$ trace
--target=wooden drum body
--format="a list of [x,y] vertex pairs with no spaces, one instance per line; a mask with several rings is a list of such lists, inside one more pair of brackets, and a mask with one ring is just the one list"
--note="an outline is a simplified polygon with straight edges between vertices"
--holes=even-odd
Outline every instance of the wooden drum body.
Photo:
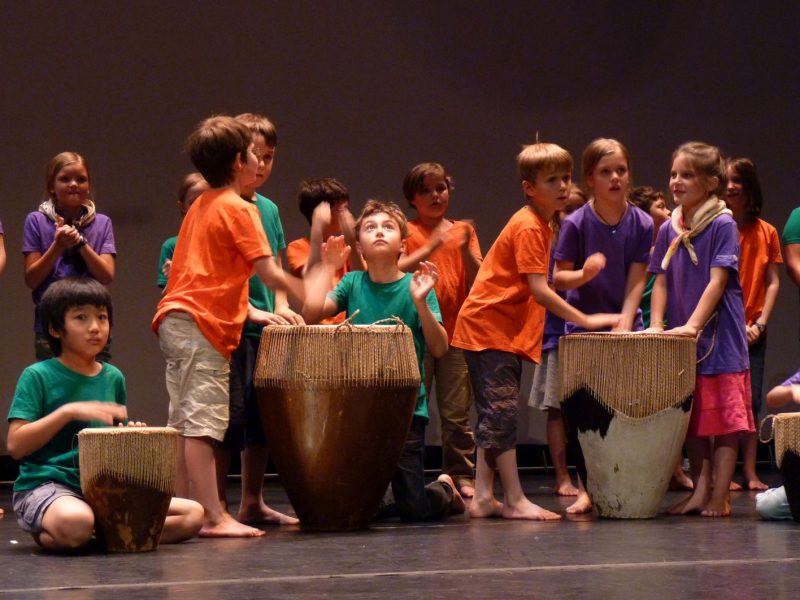
[[97,534],[105,543],[109,552],[137,552],[154,550],[158,545],[170,502],[175,490],[177,443],[177,431],[171,428],[151,427],[84,428],[78,435],[81,486],[84,497],[95,513]]
[[394,473],[407,435],[419,392],[420,374],[411,331],[403,325],[344,326],[269,326],[264,329],[258,354],[255,381],[263,425],[282,482],[304,530],[346,530],[367,528]]
[[800,413],[782,413],[774,416],[773,427],[775,442],[775,448],[776,462],[782,474],[784,486],[791,511],[794,520],[800,522]]
[[571,438],[578,440],[585,462],[584,484],[600,516],[615,518],[651,518],[655,516],[680,456],[689,422],[695,383],[696,341],[687,337],[663,334],[627,333],[588,333],[561,337],[559,358],[562,410]]

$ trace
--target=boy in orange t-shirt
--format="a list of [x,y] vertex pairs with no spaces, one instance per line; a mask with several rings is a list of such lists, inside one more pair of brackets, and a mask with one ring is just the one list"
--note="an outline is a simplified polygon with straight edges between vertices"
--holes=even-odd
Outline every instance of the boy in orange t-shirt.
[[205,508],[204,522],[199,535],[209,537],[263,536],[263,531],[239,523],[222,508],[217,492],[213,444],[223,439],[228,424],[229,360],[239,341],[247,314],[249,279],[254,270],[269,287],[286,290],[301,300],[303,295],[302,282],[284,273],[275,263],[255,206],[240,198],[241,189],[255,181],[258,159],[254,153],[251,132],[246,126],[227,116],[216,116],[201,122],[187,140],[186,149],[193,163],[211,187],[193,203],[182,224],[173,258],[169,280],[152,323],[167,361],[166,379],[170,400],[168,424],[179,431],[177,495],[187,497],[191,494]]
[[[400,258],[398,266],[402,271],[414,273],[421,261],[430,261],[436,264],[439,274],[435,290],[448,340],[451,341],[457,316],[479,269],[482,258],[474,227],[467,221],[453,221],[446,218],[453,182],[440,163],[422,163],[410,170],[404,178],[403,193],[409,203],[417,212],[417,218],[408,222],[409,237],[406,241],[406,251]],[[426,392],[430,399],[434,379],[436,383],[436,397],[441,423],[442,447],[442,472],[452,477],[462,496],[470,499],[474,493],[474,461],[475,444],[469,421],[469,411],[472,401],[468,369],[461,349],[450,346],[447,353],[436,360],[427,351],[424,358]]]
[[[556,210],[563,206],[568,196],[571,182],[572,158],[568,152],[555,144],[537,143],[524,147],[516,160],[527,204],[513,215],[484,259],[471,290],[458,316],[452,346],[463,348],[469,370],[478,418],[475,435],[478,448],[475,495],[469,509],[472,517],[497,517],[538,520],[558,520],[560,516],[530,502],[524,494],[519,478],[515,452],[522,359],[539,362],[545,310],[590,330],[615,326],[621,315],[600,314],[586,315],[568,304],[549,287],[547,280],[551,235],[549,222]],[[504,495],[503,505],[494,497],[494,470],[499,472]]]

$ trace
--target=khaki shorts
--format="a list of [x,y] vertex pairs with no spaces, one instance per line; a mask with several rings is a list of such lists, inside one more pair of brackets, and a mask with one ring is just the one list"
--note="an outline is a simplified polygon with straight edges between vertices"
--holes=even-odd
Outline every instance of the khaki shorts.
[[158,330],[161,348],[166,360],[166,383],[170,401],[168,425],[174,428],[184,437],[209,437],[219,441],[224,438],[229,418],[229,364],[225,357],[217,351],[205,337],[189,314],[182,312],[169,312],[163,320]]

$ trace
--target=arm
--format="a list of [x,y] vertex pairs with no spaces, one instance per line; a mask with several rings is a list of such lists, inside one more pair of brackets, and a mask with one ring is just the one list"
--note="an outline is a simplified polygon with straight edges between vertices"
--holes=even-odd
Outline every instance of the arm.
[[331,224],[331,210],[329,202],[322,202],[316,206],[312,214],[312,222],[309,236],[310,244],[310,249],[308,258],[303,273],[307,273],[312,267],[320,262],[321,258],[321,249],[323,242],[323,230]]
[[420,262],[419,269],[414,272],[410,287],[411,296],[420,318],[420,322],[427,349],[434,358],[440,358],[446,354],[449,348],[447,333],[442,324],[438,322],[430,307],[427,303],[427,297],[438,279],[438,271],[434,263],[428,262]]
[[275,260],[270,256],[264,256],[255,260],[253,264],[256,273],[269,288],[275,290],[285,290],[299,303],[303,302],[304,298],[303,281],[285,272],[277,265]]
[[773,408],[781,407],[791,401],[800,404],[800,385],[796,384],[788,386],[776,386],[769,391],[766,397],[768,407]]
[[699,300],[698,304],[685,325],[670,330],[670,333],[689,335],[693,337],[697,337],[704,326],[713,313],[723,294],[729,277],[729,270],[725,267],[712,267],[710,271],[710,280]]
[[421,262],[427,261],[431,254],[445,242],[445,235],[439,227],[435,228],[425,244],[410,254],[408,255],[401,255],[398,261],[398,267],[401,271],[408,272],[413,272],[417,270]]
[[651,295],[651,325],[648,331],[659,332],[664,331],[665,316],[667,300],[666,275],[662,273],[657,273],[655,279]]
[[25,254],[25,270],[24,277],[26,285],[32,289],[38,288],[51,273],[57,260],[67,248],[73,247],[80,242],[80,234],[75,228],[64,224],[63,218],[57,218],[54,240],[44,253],[38,252],[29,252]]
[[[482,263],[482,259],[477,241],[477,236],[475,236],[474,224],[470,222],[466,222],[464,236],[464,242],[461,247],[462,259],[465,269],[466,280],[468,288],[472,286]],[[475,237],[475,245],[477,252],[472,248],[470,242],[474,235]]]
[[593,315],[587,315],[570,305],[550,288],[545,274],[527,274],[528,285],[535,300],[548,311],[562,319],[574,322],[586,330],[600,329],[606,327],[615,327],[620,319],[620,315],[598,313]]
[[0,233],[0,274],[4,270],[6,263],[6,255],[4,243],[4,236]]
[[35,421],[27,421],[19,419],[13,419],[9,426],[7,445],[8,450],[12,457],[18,460],[40,449],[71,421],[100,421],[108,425],[112,425],[114,420],[120,421],[127,418],[126,406],[110,402],[86,401],[84,402],[74,402],[63,405],[53,412]]
[[591,255],[586,259],[582,268],[575,270],[575,262],[565,261],[556,261],[553,276],[553,283],[555,288],[559,290],[568,290],[577,288],[592,280],[605,266],[606,259],[604,255],[598,252]]
[[[275,311],[274,315],[289,324],[300,325],[304,324],[303,318],[290,308],[286,291],[282,290],[275,290]],[[276,262],[279,269],[283,270],[282,265],[282,257],[283,251],[279,251]],[[259,311],[265,314],[270,314],[263,311]]]
[[[768,263],[765,275],[765,282],[766,286],[764,306],[760,316],[755,321],[766,327],[776,302],[780,286],[779,263]],[[747,326],[747,337],[750,344],[754,343],[763,335],[758,327],[754,324]]]
[[783,247],[785,263],[788,275],[795,285],[800,286],[800,244],[788,244]]
[[622,311],[622,318],[614,331],[626,332],[632,330],[637,311],[641,303],[642,295],[646,284],[647,266],[645,263],[632,263],[629,270],[626,282],[626,287]]
[[[344,243],[352,249],[357,248],[355,230],[355,220],[348,207],[343,205],[338,209],[337,214],[341,232],[344,237]],[[366,270],[366,266],[360,253],[352,250],[347,262],[350,271],[362,270]]]
[[115,273],[115,259],[113,255],[109,254],[97,254],[87,243],[80,247],[79,252],[86,264],[88,270],[92,277],[104,285],[108,285],[113,281]]
[[343,237],[336,238],[332,237],[322,245],[322,261],[309,270],[304,277],[305,291],[305,302],[303,306],[302,315],[307,323],[316,323],[339,312],[337,303],[327,295],[331,288],[331,283],[336,272],[348,258],[350,247],[344,245]]

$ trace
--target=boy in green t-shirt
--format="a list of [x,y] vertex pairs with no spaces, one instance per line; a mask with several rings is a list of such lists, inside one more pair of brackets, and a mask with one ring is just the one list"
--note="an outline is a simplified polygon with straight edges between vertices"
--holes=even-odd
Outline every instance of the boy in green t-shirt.
[[[358,310],[352,321],[356,324],[368,324],[393,316],[399,317],[412,331],[420,372],[424,378],[423,358],[426,346],[433,357],[440,357],[449,350],[448,341],[433,288],[438,278],[438,271],[433,263],[422,261],[414,274],[401,272],[397,263],[408,236],[405,216],[395,203],[370,200],[366,204],[355,226],[357,246],[367,266],[367,271],[353,271],[346,274],[333,291],[327,294],[334,274],[348,256],[339,252],[344,238],[331,238],[322,246],[323,261],[307,273],[306,303],[303,312],[307,322],[315,322],[343,311],[350,317]],[[450,476],[443,473],[434,483],[424,486],[424,433],[428,418],[426,389],[421,385],[411,426],[392,482],[393,504],[402,520],[409,521],[437,520],[450,513],[463,513],[465,505]]]
[[[13,504],[20,526],[32,535],[36,543],[49,550],[64,551],[79,549],[91,542],[94,526],[94,513],[81,494],[76,435],[82,428],[110,425],[127,419],[125,382],[122,373],[111,364],[98,362],[96,358],[108,341],[112,312],[110,295],[105,287],[92,278],[69,277],[53,284],[42,297],[39,310],[55,357],[27,367],[20,376],[9,413],[8,449],[12,457],[20,461],[20,473],[14,485]],[[203,507],[192,500],[172,498],[160,543],[178,542],[195,536],[202,525]]]

